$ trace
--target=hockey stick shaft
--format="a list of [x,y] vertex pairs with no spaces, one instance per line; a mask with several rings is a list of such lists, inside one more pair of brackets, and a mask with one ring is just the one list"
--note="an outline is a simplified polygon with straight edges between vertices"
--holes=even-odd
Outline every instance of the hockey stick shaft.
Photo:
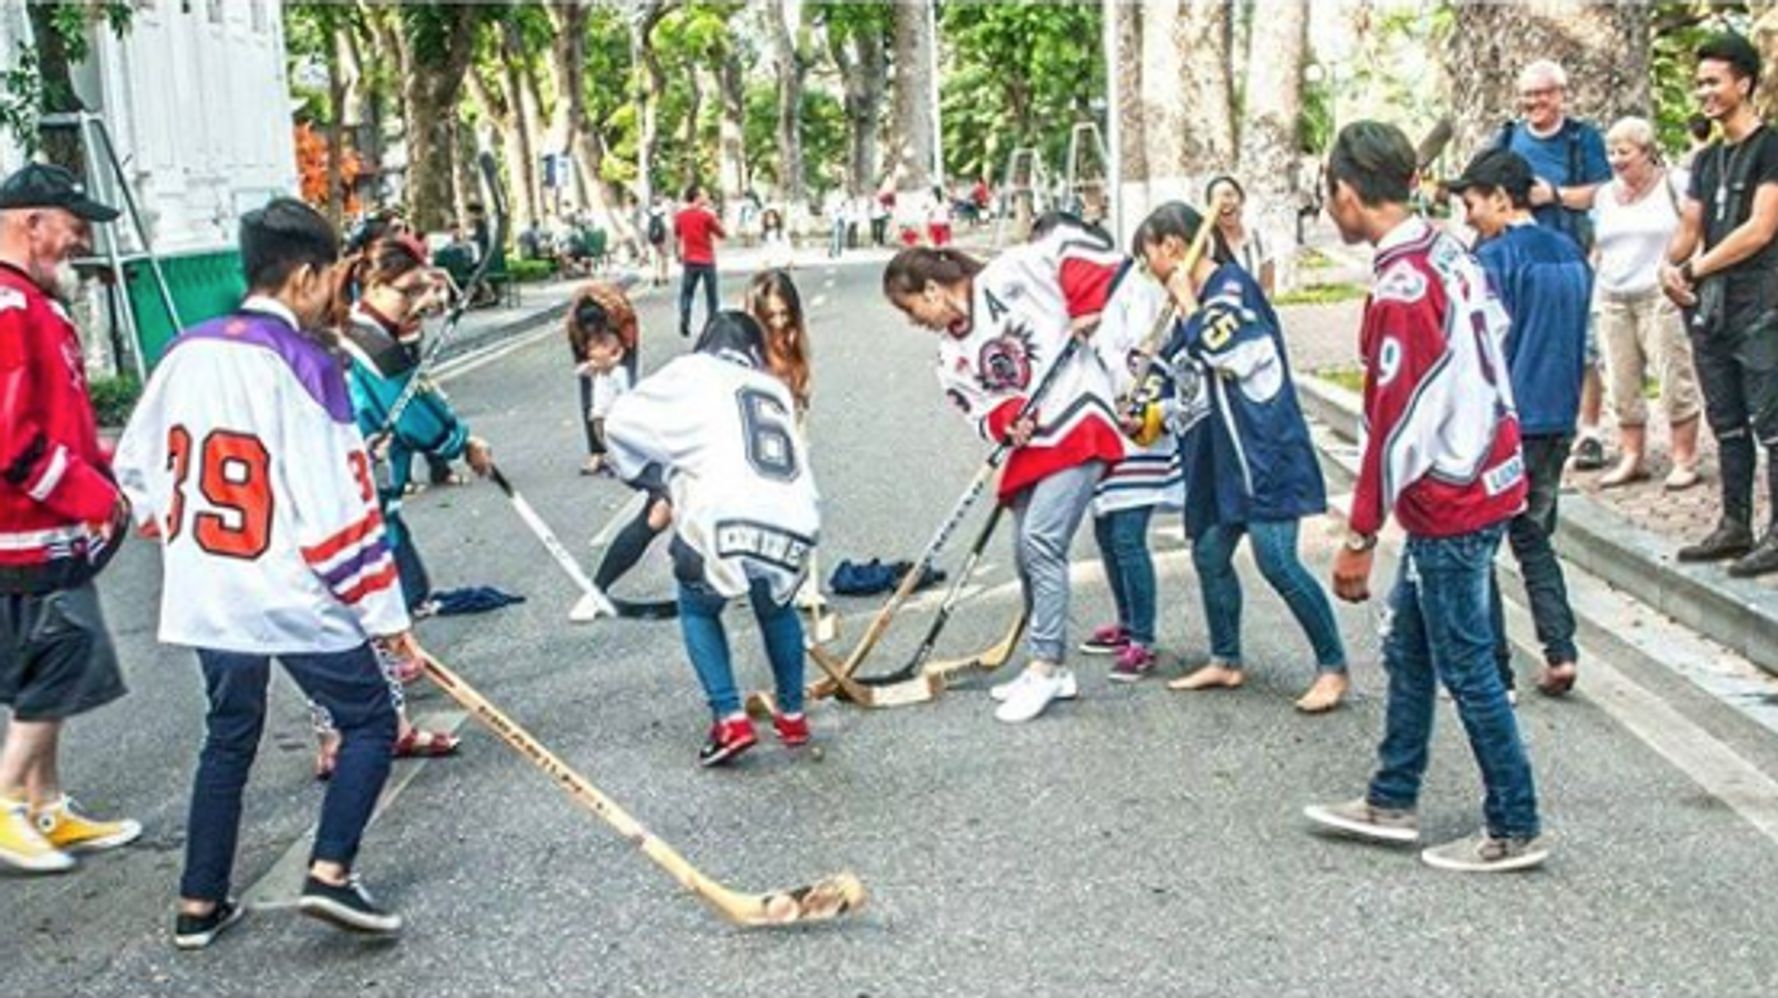
[[731,922],[743,925],[775,925],[830,919],[857,909],[865,899],[863,884],[849,872],[829,877],[809,886],[762,895],[743,895],[719,884],[693,866],[681,853],[654,835],[623,808],[575,771],[451,670],[428,655],[422,655],[422,666],[430,678],[473,716],[540,769],[578,803],[602,819],[684,887]]
[[[986,488],[991,478],[1013,449],[1009,441],[1001,441],[981,466],[891,597],[874,617],[843,664],[843,673],[850,678],[880,639],[890,620],[916,588],[920,579]],[[1012,420],[1012,425],[1034,414],[1062,370],[1071,360],[1080,347],[1081,339],[1071,334],[1066,344]]]
[[960,597],[996,528],[1005,506],[996,503],[983,525],[953,580],[935,617],[912,658],[901,668],[889,674],[864,680],[868,683],[891,683],[904,680],[916,674],[929,658]]
[[542,544],[551,557],[586,595],[601,603],[615,615],[615,608],[610,608],[610,602],[588,576],[553,531],[523,496],[512,485],[497,465],[490,464],[488,476],[507,498],[519,517]]

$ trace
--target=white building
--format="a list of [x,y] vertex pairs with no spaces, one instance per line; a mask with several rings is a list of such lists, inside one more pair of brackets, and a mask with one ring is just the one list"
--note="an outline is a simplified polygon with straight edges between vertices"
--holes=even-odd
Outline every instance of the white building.
[[[295,194],[298,186],[280,0],[133,0],[133,18],[122,39],[101,24],[90,28],[91,54],[72,74],[77,97],[105,121],[156,256],[162,259],[183,322],[188,323],[225,310],[239,292],[239,269],[235,246],[239,216],[276,194]],[[173,331],[149,284],[145,266],[130,267],[130,296],[148,359],[152,361]],[[18,41],[30,39],[23,0],[0,0],[0,58],[10,65]],[[94,192],[122,208],[123,204],[108,167],[87,181]],[[11,136],[0,137],[0,168],[15,169],[23,159]],[[115,226],[125,250],[139,251],[127,215]]]

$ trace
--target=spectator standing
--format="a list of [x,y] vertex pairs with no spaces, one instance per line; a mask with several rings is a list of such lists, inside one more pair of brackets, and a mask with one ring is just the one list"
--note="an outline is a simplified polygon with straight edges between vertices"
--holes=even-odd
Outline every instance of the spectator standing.
[[[1505,123],[1492,146],[1518,153],[1530,164],[1535,178],[1530,200],[1536,222],[1573,237],[1584,253],[1591,253],[1594,241],[1589,212],[1600,185],[1612,178],[1603,138],[1595,125],[1566,115],[1567,77],[1564,68],[1551,60],[1538,60],[1523,68],[1517,82],[1521,118]],[[1603,383],[1598,370],[1599,353],[1594,330],[1590,329],[1579,419],[1579,434],[1574,447],[1574,466],[1579,470],[1598,470],[1607,462],[1599,430],[1603,405]]]
[[1600,480],[1601,487],[1612,488],[1649,477],[1645,466],[1647,405],[1642,390],[1651,367],[1657,378],[1672,440],[1672,467],[1664,483],[1668,490],[1688,489],[1699,482],[1696,451],[1702,407],[1691,350],[1678,309],[1661,293],[1659,273],[1667,246],[1679,225],[1681,186],[1660,160],[1652,126],[1645,118],[1625,117],[1613,125],[1607,133],[1608,154],[1615,176],[1596,197],[1594,211],[1597,308],[1600,340],[1606,362],[1608,395],[1618,427],[1621,456],[1618,466]]
[[717,314],[719,297],[715,256],[715,239],[728,236],[719,219],[710,206],[707,194],[700,184],[694,182],[685,190],[685,205],[676,215],[673,225],[682,272],[679,300],[680,331],[683,338],[690,338],[692,305],[695,290],[699,284],[703,285],[707,319]]
[[1248,228],[1244,219],[1245,191],[1233,176],[1223,175],[1212,180],[1206,189],[1206,203],[1215,211],[1218,230],[1235,261],[1250,275],[1269,299],[1274,292],[1276,271],[1274,256],[1257,229]]
[[1778,137],[1762,123],[1751,102],[1761,66],[1757,50],[1742,36],[1722,33],[1698,49],[1695,91],[1704,114],[1720,127],[1722,138],[1699,155],[1661,280],[1668,296],[1687,312],[1695,366],[1703,392],[1706,418],[1718,442],[1722,481],[1722,511],[1719,524],[1709,536],[1676,552],[1680,561],[1736,560],[1727,569],[1731,575],[1747,577],[1778,570],[1778,530],[1770,529],[1755,547],[1752,523],[1756,444],[1766,451],[1769,495],[1778,495],[1778,297]]
[[1481,834],[1422,851],[1422,861],[1437,868],[1470,873],[1534,867],[1546,860],[1531,766],[1493,659],[1487,581],[1504,526],[1524,504],[1526,488],[1510,388],[1500,380],[1507,318],[1478,263],[1454,240],[1415,215],[1408,203],[1417,165],[1414,150],[1399,128],[1362,120],[1342,129],[1328,158],[1328,211],[1346,243],[1369,242],[1375,249],[1373,291],[1366,305],[1359,343],[1364,363],[1363,408],[1369,426],[1351,506],[1348,536],[1334,562],[1335,595],[1350,602],[1367,601],[1377,532],[1393,514],[1408,534],[1392,594],[1382,656],[1389,684],[1379,764],[1365,795],[1343,804],[1308,806],[1305,816],[1328,829],[1375,842],[1401,844],[1419,841],[1417,806],[1427,765],[1437,685],[1448,686],[1483,778],[1485,826]]
[[[869,219],[872,244],[879,249],[885,245],[890,214],[890,203],[893,199],[892,192],[881,192],[869,200]],[[885,197],[889,198],[889,202],[885,202]]]
[[668,281],[669,228],[668,221],[669,205],[664,196],[657,196],[647,210],[644,226],[653,265],[652,286],[665,286]]
[[792,268],[794,255],[793,246],[785,231],[782,215],[777,208],[766,208],[761,215],[761,228],[765,262],[768,268],[788,270]]
[[0,183],[0,526],[0,703],[11,708],[0,756],[0,867],[35,872],[62,872],[75,867],[74,853],[116,848],[137,839],[142,829],[135,821],[96,821],[76,811],[60,785],[57,762],[60,733],[68,720],[122,697],[126,691],[93,580],[122,539],[129,508],[113,478],[107,454],[100,448],[77,332],[55,297],[70,293],[68,262],[90,252],[90,223],[114,221],[119,212],[86,196],[70,171],[32,163]]
[[949,198],[941,187],[934,187],[931,192],[932,201],[928,216],[928,234],[932,247],[941,248],[949,246],[952,239],[952,217]]
[[[1564,695],[1573,685],[1576,669],[1575,623],[1561,567],[1552,545],[1562,473],[1575,428],[1583,372],[1593,276],[1578,246],[1570,239],[1533,221],[1529,197],[1533,179],[1528,163],[1516,153],[1496,148],[1482,151],[1450,186],[1464,201],[1468,221],[1478,234],[1476,254],[1510,320],[1504,345],[1512,397],[1517,405],[1527,490],[1526,506],[1508,523],[1507,536],[1522,575],[1546,665],[1537,687],[1548,695]],[[1514,687],[1497,579],[1491,579],[1496,661],[1508,692]]]

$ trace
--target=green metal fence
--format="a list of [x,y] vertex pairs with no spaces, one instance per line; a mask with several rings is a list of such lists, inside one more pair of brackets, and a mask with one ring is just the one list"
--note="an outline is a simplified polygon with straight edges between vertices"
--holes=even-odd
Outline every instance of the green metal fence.
[[[239,251],[234,248],[160,257],[160,265],[165,274],[180,321],[189,326],[228,312],[239,304],[246,290]],[[158,362],[178,330],[165,308],[155,285],[153,272],[145,258],[126,262],[124,266],[128,300],[134,316],[138,333],[138,347],[146,365],[151,368]]]

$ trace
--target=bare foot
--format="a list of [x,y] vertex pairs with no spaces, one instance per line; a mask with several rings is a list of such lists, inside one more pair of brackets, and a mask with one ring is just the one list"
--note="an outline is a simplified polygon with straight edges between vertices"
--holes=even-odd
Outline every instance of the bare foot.
[[1296,709],[1301,712],[1311,714],[1325,713],[1333,710],[1341,704],[1350,686],[1349,678],[1343,673],[1333,672],[1325,672],[1320,674],[1312,685],[1295,703]]
[[1577,677],[1577,668],[1575,663],[1567,662],[1545,667],[1536,684],[1539,691],[1548,696],[1555,697],[1564,696],[1572,690]]
[[1179,691],[1193,691],[1216,688],[1234,689],[1244,685],[1245,675],[1242,670],[1230,667],[1222,663],[1213,662],[1185,676],[1170,681],[1167,685],[1167,689]]

